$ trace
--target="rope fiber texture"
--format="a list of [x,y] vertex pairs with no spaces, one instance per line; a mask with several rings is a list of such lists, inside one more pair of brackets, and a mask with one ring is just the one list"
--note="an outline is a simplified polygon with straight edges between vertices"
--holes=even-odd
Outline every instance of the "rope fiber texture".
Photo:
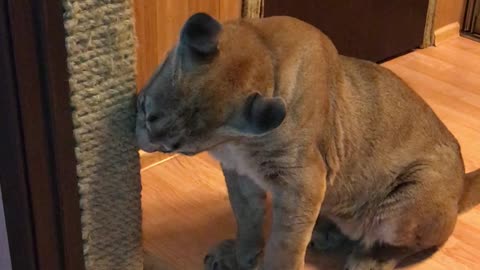
[[67,61],[70,74],[71,105],[73,109],[74,135],[77,143],[76,150],[78,182],[80,197],[81,217],[86,270],[132,270],[143,269],[143,253],[141,235],[141,192],[139,160],[134,137],[135,115],[135,35],[133,21],[134,16],[131,0],[63,0],[68,57]]

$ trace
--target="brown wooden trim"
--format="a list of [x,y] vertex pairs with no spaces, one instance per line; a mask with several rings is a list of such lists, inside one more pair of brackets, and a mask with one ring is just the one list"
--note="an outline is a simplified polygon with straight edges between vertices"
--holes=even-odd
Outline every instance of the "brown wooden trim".
[[434,31],[434,45],[437,46],[443,42],[447,40],[452,38],[457,37],[460,35],[460,25],[457,21],[453,23],[449,24],[438,29]]
[[0,0],[0,72],[1,76],[0,83],[0,142],[1,146],[0,155],[0,182],[2,193],[5,217],[8,235],[12,269],[32,270],[36,269],[33,229],[30,209],[28,183],[25,173],[24,153],[22,136],[22,132],[20,124],[20,111],[17,100],[17,91],[11,43],[11,37],[8,25],[8,19],[7,4],[5,0]]
[[63,9],[60,1],[34,1],[39,23],[42,27],[41,32],[40,44],[45,67],[44,74],[48,97],[50,124],[49,129],[51,133],[51,142],[54,160],[54,178],[59,202],[60,228],[62,232],[63,244],[64,269],[73,270],[85,270],[83,255],[83,241],[81,236],[80,209],[79,204],[78,181],[76,171],[76,161],[74,149],[76,144],[73,135],[72,113],[70,103],[70,90],[68,81],[69,77],[67,63],[67,54],[65,46],[65,31],[63,23]]
[[9,22],[15,66],[15,75],[21,127],[23,134],[24,161],[26,165],[24,170],[29,190],[37,268],[43,270],[84,270],[83,245],[81,234],[79,201],[74,150],[73,128],[69,100],[69,90],[63,22],[63,12],[60,1],[8,0]]
[[40,64],[36,46],[38,33],[34,27],[33,9],[29,0],[9,0],[10,23],[15,61],[15,67],[18,89],[18,95],[21,113],[21,119],[24,138],[26,166],[26,171],[30,192],[33,217],[38,269],[60,270],[62,263],[59,251],[61,246],[58,233],[59,229],[56,220],[54,194],[54,188],[51,178],[51,172],[50,161],[52,157],[48,147],[48,131],[45,124],[47,109],[43,94],[42,83],[40,76]]

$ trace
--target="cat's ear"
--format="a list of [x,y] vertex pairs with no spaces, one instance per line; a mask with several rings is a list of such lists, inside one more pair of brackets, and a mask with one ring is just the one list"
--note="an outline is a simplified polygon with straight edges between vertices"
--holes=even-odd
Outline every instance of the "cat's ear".
[[218,37],[222,28],[220,23],[206,13],[196,13],[189,18],[181,30],[180,39],[180,44],[183,50],[187,50],[186,53],[193,57],[201,59],[202,58],[209,58],[217,53],[218,49]]
[[229,130],[236,135],[251,136],[256,136],[265,134],[275,129],[281,125],[286,116],[286,106],[282,98],[275,97],[271,98],[265,97],[258,93],[254,93],[249,96],[240,110],[233,115],[227,125]]

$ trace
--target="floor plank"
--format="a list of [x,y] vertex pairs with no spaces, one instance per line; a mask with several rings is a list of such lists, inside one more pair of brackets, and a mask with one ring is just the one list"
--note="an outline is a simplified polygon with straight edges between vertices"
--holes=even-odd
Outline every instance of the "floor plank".
[[[186,270],[202,269],[203,257],[209,248],[223,239],[233,237],[235,232],[235,224],[228,202],[228,197],[219,165],[206,155],[206,153],[193,158],[177,157],[142,170],[143,195],[144,235],[145,248],[148,254],[149,269]],[[472,170],[480,166],[480,44],[462,37],[443,42],[439,47],[418,50],[383,64],[400,76],[422,96],[457,137],[461,145],[467,170]],[[411,270],[441,270],[480,269],[480,206],[460,217],[453,235],[443,247],[429,258],[419,263],[401,268]],[[331,270],[340,269],[344,259],[343,253],[329,254],[320,254],[312,252],[307,255],[307,270]]]
[[143,151],[139,151],[141,169],[143,170],[153,166],[155,166],[173,157],[174,155],[169,154],[165,154],[158,152],[152,153],[148,153]]
[[197,157],[189,158],[180,156],[160,165],[142,172],[143,195],[142,193],[143,212],[144,248],[157,260],[168,266],[164,269],[199,269],[207,250],[221,239],[234,237],[235,229],[235,223],[228,202],[228,197],[221,170],[218,166],[208,160],[208,156],[204,154]]

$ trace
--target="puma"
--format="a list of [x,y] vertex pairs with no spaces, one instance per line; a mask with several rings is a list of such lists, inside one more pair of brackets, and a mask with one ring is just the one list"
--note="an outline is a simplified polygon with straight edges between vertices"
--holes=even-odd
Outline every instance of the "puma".
[[[304,257],[310,241],[318,247],[334,246],[336,241],[345,237],[358,243],[346,263],[345,270],[392,270],[404,258],[423,250],[442,245],[452,233],[458,214],[480,203],[480,170],[466,174],[458,142],[425,102],[407,85],[393,73],[373,63],[339,55],[331,41],[319,30],[308,24],[290,17],[274,17],[262,19],[244,19],[221,24],[207,14],[199,13],[190,17],[181,30],[179,41],[137,98],[137,139],[140,148],[146,151],[174,152],[193,155],[206,150],[220,162],[225,176],[231,204],[238,226],[237,239],[223,241],[205,257],[205,270],[239,269],[298,270],[304,268]],[[272,230],[267,240],[261,232],[267,192],[272,196]]]

